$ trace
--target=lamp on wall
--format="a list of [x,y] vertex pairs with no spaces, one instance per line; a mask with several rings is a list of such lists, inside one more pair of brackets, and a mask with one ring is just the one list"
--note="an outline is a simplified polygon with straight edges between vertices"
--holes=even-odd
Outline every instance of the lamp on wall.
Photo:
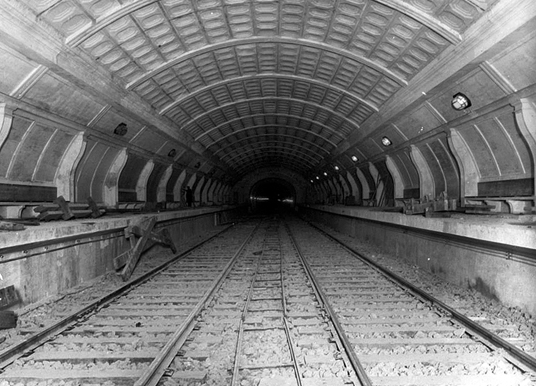
[[123,136],[127,133],[128,129],[126,124],[122,122],[118,124],[118,125],[114,130],[114,134],[121,136]]
[[465,109],[471,106],[471,102],[467,96],[462,93],[458,93],[453,96],[451,103],[451,104],[454,109],[460,111]]
[[384,136],[385,137],[382,137],[381,141],[384,146],[389,146],[393,143],[392,142],[388,137]]

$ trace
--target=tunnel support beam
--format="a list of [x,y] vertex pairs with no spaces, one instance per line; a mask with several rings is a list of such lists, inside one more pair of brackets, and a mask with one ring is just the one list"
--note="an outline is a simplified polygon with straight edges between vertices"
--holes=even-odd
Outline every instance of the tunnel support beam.
[[433,176],[431,172],[428,164],[422,153],[418,147],[411,145],[411,149],[410,156],[418,172],[419,178],[419,182],[420,194],[421,198],[428,195],[431,199],[435,198],[435,186]]
[[536,204],[536,107],[533,101],[527,98],[522,98],[515,106],[515,115],[519,128],[528,144],[532,157],[532,163],[533,177],[532,181],[533,189],[532,206],[531,211],[534,211]]
[[6,140],[11,128],[13,117],[13,113],[12,109],[8,107],[6,103],[0,103],[0,150]]

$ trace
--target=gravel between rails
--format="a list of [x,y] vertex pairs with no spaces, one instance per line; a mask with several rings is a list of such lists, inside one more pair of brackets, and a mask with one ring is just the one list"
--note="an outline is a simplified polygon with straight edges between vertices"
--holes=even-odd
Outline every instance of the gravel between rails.
[[[529,354],[536,357],[536,317],[516,307],[506,306],[493,299],[488,298],[475,290],[464,288],[448,282],[436,275],[406,262],[400,257],[383,252],[373,244],[357,240],[322,224],[316,223],[316,226],[350,246],[360,253],[393,272],[415,285],[431,294],[438,299],[474,319],[492,327],[496,327],[498,334]],[[505,327],[501,331],[500,327]]]
[[[55,296],[50,297],[42,301],[17,310],[18,318],[17,326],[12,329],[0,330],[0,351],[4,350],[13,345],[22,341],[32,332],[52,324],[68,314],[112,291],[125,284],[119,275],[114,272],[110,272],[104,275],[83,283]],[[135,279],[170,260],[175,256],[169,249],[156,245],[143,254],[133,273],[131,280]],[[177,247],[179,254],[210,238],[222,230],[214,230],[186,240]]]

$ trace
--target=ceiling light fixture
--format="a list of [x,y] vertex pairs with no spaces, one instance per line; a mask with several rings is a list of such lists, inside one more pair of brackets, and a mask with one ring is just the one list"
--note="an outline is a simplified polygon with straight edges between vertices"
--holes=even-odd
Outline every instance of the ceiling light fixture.
[[451,103],[451,104],[454,109],[460,111],[465,109],[471,106],[471,102],[467,96],[462,93],[458,93],[453,96]]
[[341,169],[336,165],[335,164],[334,168],[337,172],[338,171]]
[[177,152],[176,149],[171,149],[168,154],[168,157],[172,157],[172,158],[176,156]]
[[319,180],[321,178],[318,176],[316,176],[316,179]]
[[381,141],[384,146],[388,146],[392,145],[392,141],[387,137],[386,136],[382,137]]
[[116,128],[114,130],[114,134],[121,136],[123,136],[127,133],[128,129],[126,124],[122,122],[123,123],[118,124]]
[[326,172],[322,173],[325,175],[323,176],[328,176],[328,173]]
[[353,162],[357,162],[359,160],[357,156],[353,155],[352,154],[351,158]]

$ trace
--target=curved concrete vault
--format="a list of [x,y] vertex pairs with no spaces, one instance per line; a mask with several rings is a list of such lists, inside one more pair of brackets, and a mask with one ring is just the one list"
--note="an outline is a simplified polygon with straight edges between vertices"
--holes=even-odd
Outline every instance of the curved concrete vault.
[[[82,201],[88,196],[107,205],[133,201],[180,201],[183,187],[192,185],[198,202],[247,201],[248,189],[263,169],[263,175],[282,178],[295,184],[298,202],[366,200],[375,205],[393,205],[397,199],[448,196],[463,204],[468,201],[495,202],[501,211],[522,212],[535,205],[536,113],[536,2],[529,0],[292,0],[13,0],[0,3],[0,201],[49,201],[60,195],[71,201]],[[451,107],[452,96],[461,91],[473,101],[469,110],[457,111]],[[393,143],[388,147],[381,143],[385,136]]]

